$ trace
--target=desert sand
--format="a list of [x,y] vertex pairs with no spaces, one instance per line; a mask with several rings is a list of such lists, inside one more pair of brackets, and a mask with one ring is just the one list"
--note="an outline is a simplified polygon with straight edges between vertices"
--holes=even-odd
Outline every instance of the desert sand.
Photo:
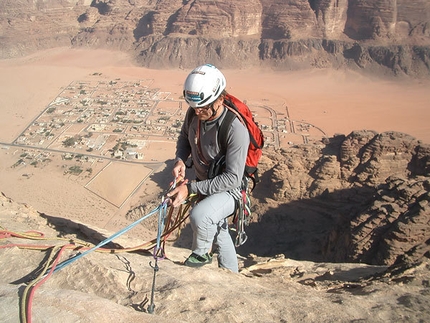
[[[267,100],[268,105],[283,112],[287,105],[292,119],[305,120],[323,129],[328,136],[338,133],[348,134],[353,130],[369,129],[381,132],[394,130],[407,133],[430,144],[429,108],[430,100],[429,81],[400,78],[387,80],[364,76],[350,71],[320,70],[285,72],[253,69],[255,70],[222,70],[227,79],[227,90],[241,99],[252,100]],[[60,89],[74,80],[87,78],[90,73],[99,72],[108,76],[126,79],[152,78],[159,89],[181,95],[183,82],[189,71],[185,70],[151,70],[133,65],[131,59],[124,53],[99,50],[88,50],[63,48],[45,51],[27,57],[0,61],[0,104],[2,116],[0,123],[1,128],[0,141],[5,142],[12,140],[18,134],[20,129],[28,124],[59,93]]]
[[[142,182],[135,187],[125,189],[133,192],[125,204],[123,199],[106,200],[95,194],[89,194],[82,180],[64,176],[61,170],[61,164],[47,169],[30,167],[11,169],[19,150],[8,146],[47,106],[67,85],[76,80],[85,80],[98,72],[108,79],[136,80],[141,79],[154,79],[153,87],[170,92],[172,97],[180,98],[183,82],[189,71],[185,70],[152,70],[136,66],[127,54],[103,50],[56,48],[21,58],[0,61],[0,144],[5,144],[0,151],[0,190],[15,201],[27,203],[39,211],[50,215],[88,222],[103,228],[114,230],[130,222],[124,216],[130,208],[150,199],[168,186],[168,179],[160,180],[156,176],[143,180],[149,171],[141,170]],[[426,143],[430,143],[430,98],[430,81],[400,78],[391,80],[368,77],[352,72],[329,70],[321,70],[286,72],[254,69],[250,70],[223,70],[227,80],[227,90],[238,97],[249,102],[262,101],[276,111],[284,115],[287,109],[291,119],[305,121],[323,130],[327,137],[336,134],[349,134],[352,130],[399,131],[409,134]],[[105,190],[111,189],[110,195],[118,194],[117,181],[112,180],[97,184]],[[174,150],[164,152],[166,160],[174,158]],[[164,164],[153,172],[163,171]]]

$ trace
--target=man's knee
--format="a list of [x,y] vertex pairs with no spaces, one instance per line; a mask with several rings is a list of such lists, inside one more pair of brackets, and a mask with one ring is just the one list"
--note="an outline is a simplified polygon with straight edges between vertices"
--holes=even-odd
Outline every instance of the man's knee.
[[190,213],[190,221],[193,226],[197,228],[198,227],[203,227],[207,225],[210,221],[205,213],[201,212],[199,212],[193,209]]

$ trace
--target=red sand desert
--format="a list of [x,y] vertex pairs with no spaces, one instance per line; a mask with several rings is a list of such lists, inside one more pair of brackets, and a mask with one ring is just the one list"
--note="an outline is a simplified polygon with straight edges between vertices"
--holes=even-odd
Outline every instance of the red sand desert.
[[[133,165],[129,170],[140,177],[132,179],[132,186],[117,178],[99,177],[96,182],[90,178],[67,176],[63,174],[61,161],[46,167],[34,167],[30,166],[11,168],[21,150],[10,145],[17,137],[57,96],[60,92],[72,82],[89,79],[96,72],[106,78],[127,80],[154,79],[153,86],[178,99],[181,95],[183,82],[189,70],[152,70],[135,66],[125,53],[106,51],[59,48],[41,52],[27,57],[0,61],[0,148],[0,191],[17,202],[24,202],[41,212],[54,216],[67,218],[109,229],[114,229],[125,226],[130,220],[123,217],[127,210],[166,188],[147,177],[149,170],[143,166],[137,172]],[[426,143],[430,143],[430,81],[406,79],[389,80],[367,77],[357,73],[331,70],[280,72],[255,70],[223,70],[227,80],[227,90],[239,98],[251,102],[262,102],[281,114],[285,114],[288,107],[288,116],[293,120],[298,120],[311,124],[320,129],[329,137],[335,134],[348,134],[354,130],[395,131],[404,132]],[[174,144],[156,154],[167,160],[174,158]],[[94,174],[100,171],[95,164]],[[105,196],[116,196],[110,199]]]

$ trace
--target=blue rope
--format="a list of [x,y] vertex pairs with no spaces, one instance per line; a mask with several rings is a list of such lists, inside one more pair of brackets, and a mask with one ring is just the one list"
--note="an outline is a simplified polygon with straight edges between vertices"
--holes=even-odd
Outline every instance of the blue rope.
[[[159,210],[164,207],[167,208],[167,204],[166,206],[163,205],[167,203],[162,203],[156,208],[148,214],[129,225],[123,229],[114,234],[108,238],[104,240],[97,245],[89,249],[84,252],[79,254],[74,257],[67,260],[57,265],[58,266],[54,269],[54,273],[55,272],[61,269],[82,257],[105,245],[113,240],[131,229],[141,222],[155,213]],[[158,242],[159,238],[159,237],[157,237],[157,244],[160,243]]]

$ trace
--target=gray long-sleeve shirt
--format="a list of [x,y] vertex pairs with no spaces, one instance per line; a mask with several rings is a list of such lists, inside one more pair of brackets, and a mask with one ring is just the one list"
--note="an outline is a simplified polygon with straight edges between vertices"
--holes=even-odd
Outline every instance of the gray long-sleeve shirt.
[[[227,112],[227,108],[224,107],[224,112],[215,120],[199,122],[197,116],[188,119],[188,111],[180,132],[176,147],[176,157],[185,161],[191,156],[198,182],[191,182],[191,190],[202,195],[209,195],[220,192],[233,190],[239,187],[244,173],[246,159],[249,143],[249,133],[245,126],[236,118],[233,121],[227,137],[227,144],[225,156],[226,166],[225,171],[212,179],[208,179],[207,174],[209,165],[212,161],[217,160],[222,156],[221,146],[218,142],[218,133],[221,123]],[[202,158],[199,157],[197,131],[200,124],[200,143]]]

